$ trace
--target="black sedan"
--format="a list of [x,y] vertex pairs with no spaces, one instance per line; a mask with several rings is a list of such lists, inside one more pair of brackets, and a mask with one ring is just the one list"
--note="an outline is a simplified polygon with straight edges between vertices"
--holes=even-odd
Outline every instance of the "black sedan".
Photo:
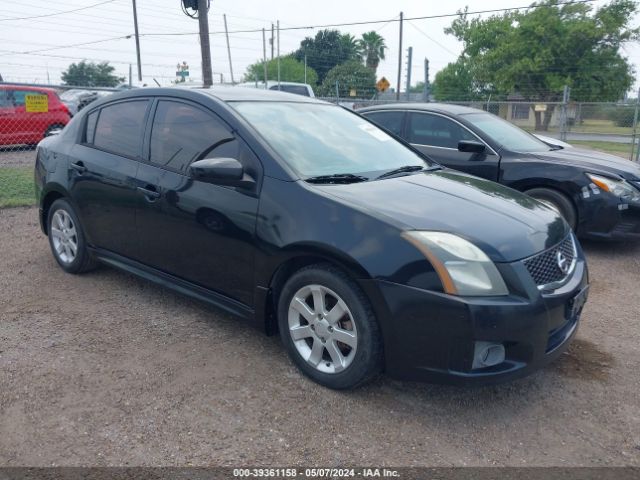
[[456,105],[419,103],[376,106],[358,110],[361,114],[407,141],[417,149],[445,166],[498,182],[532,196],[560,213],[581,237],[597,239],[640,239],[640,166],[618,157],[592,151],[548,145],[527,132],[496,116],[481,110]]
[[384,370],[395,377],[454,382],[483,382],[509,379],[529,373],[561,354],[574,334],[587,295],[588,279],[584,254],[565,220],[535,200],[498,184],[438,166],[363,118],[340,107],[296,95],[250,89],[222,88],[214,89],[142,89],[116,94],[85,107],[60,134],[43,140],[38,147],[35,176],[41,223],[59,267],[70,273],[83,273],[100,262],[122,269],[245,318],[270,334],[278,332],[292,360],[307,376],[331,388],[352,388]]

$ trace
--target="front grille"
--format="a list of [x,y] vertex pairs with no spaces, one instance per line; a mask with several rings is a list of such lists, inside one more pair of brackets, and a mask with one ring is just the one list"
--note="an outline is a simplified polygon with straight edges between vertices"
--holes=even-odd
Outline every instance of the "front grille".
[[[571,233],[566,239],[556,246],[544,251],[525,260],[524,263],[526,267],[539,289],[544,289],[552,284],[561,283],[572,273],[577,254],[575,244]],[[570,267],[568,271],[564,272],[560,269],[558,258],[558,252],[561,252]]]

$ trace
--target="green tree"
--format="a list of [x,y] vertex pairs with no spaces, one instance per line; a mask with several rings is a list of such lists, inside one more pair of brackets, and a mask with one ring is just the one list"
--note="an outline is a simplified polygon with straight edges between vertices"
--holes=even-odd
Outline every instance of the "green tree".
[[450,63],[444,68],[436,73],[434,81],[431,88],[432,93],[437,101],[452,101],[475,100],[486,99],[489,94],[496,94],[491,90],[491,86],[477,81],[475,76],[471,70],[468,59],[464,57],[460,57],[456,62]]
[[[305,80],[305,67],[303,63],[295,59],[292,55],[280,57],[280,77],[281,81],[298,82],[303,83]],[[264,61],[259,61],[249,66],[243,80],[250,82],[255,81],[264,81]],[[267,61],[267,80],[277,80],[277,59]],[[306,83],[312,85],[316,85],[318,81],[318,76],[314,69],[307,66],[306,79]]]
[[362,37],[359,41],[360,49],[366,65],[368,68],[372,69],[375,75],[380,61],[385,59],[385,51],[387,48],[384,38],[374,31],[362,34]]
[[338,93],[340,97],[350,97],[353,89],[357,98],[369,98],[375,95],[376,91],[376,78],[374,72],[359,61],[349,61],[336,66],[328,72],[319,90],[319,96],[336,96],[336,83],[338,88]]
[[125,81],[124,77],[119,77],[113,73],[116,69],[107,62],[95,63],[83,60],[78,63],[73,63],[62,73],[61,77],[65,85],[93,87],[114,87]]
[[[519,94],[526,100],[534,102],[561,101],[564,84],[570,86],[572,100],[585,101],[612,101],[620,99],[633,83],[633,69],[620,51],[624,42],[638,39],[638,29],[629,28],[637,9],[635,0],[615,0],[597,9],[586,3],[562,4],[555,0],[546,0],[532,5],[537,7],[522,11],[509,12],[483,19],[477,18],[470,19],[465,10],[445,31],[464,43],[464,49],[456,67],[451,67],[443,78],[449,79],[459,72],[462,85],[466,69],[473,75],[472,92],[495,92],[500,95]],[[536,130],[547,130],[553,113],[553,106],[549,105],[545,113],[535,112]],[[447,83],[443,81],[440,85],[443,93]]]
[[318,32],[314,38],[308,37],[302,41],[298,50],[294,54],[294,58],[303,63],[306,55],[307,65],[314,69],[318,75],[318,79],[321,84],[329,70],[349,59],[349,52],[345,51],[345,41],[338,30],[329,30],[325,29]]

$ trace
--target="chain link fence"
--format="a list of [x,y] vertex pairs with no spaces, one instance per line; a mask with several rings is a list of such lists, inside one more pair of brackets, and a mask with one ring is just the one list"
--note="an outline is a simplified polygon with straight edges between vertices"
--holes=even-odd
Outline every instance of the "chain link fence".
[[[611,103],[557,102],[493,101],[466,101],[448,102],[488,111],[530,132],[567,142],[577,147],[597,150],[637,161],[640,153],[640,142],[639,107],[638,102],[626,103]],[[75,114],[97,99],[111,94],[118,89],[53,85],[13,84],[0,83],[0,166],[12,166],[33,165],[33,147],[52,131],[64,127]],[[398,102],[424,102],[425,93],[403,93],[399,96],[393,92],[378,93],[374,98],[339,97],[340,90],[336,89],[336,96],[321,98],[327,101],[340,104],[348,108],[357,109],[365,106]]]
[[63,128],[75,114],[97,99],[113,93],[116,89],[85,87],[75,87],[52,85],[18,84],[0,82],[0,167],[25,166],[32,165],[34,159],[33,150],[38,143],[52,132]]

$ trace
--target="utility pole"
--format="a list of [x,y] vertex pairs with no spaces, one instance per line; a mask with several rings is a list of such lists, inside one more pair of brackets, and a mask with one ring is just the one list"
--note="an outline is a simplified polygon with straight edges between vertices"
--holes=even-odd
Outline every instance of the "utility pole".
[[412,67],[412,48],[411,46],[408,48],[407,67],[406,91],[406,94],[407,100],[410,100],[411,79]]
[[129,80],[128,84],[131,89],[132,86],[132,66],[133,65],[129,64]]
[[233,84],[235,83],[234,80],[232,63],[231,56],[229,38],[227,25],[226,14],[223,14],[224,23],[226,40],[227,46],[229,63],[231,82]]
[[274,58],[274,43],[275,45],[274,36],[274,25],[272,22],[271,27],[271,37],[270,41],[271,49],[271,60],[275,59]]
[[262,31],[263,43],[263,60],[264,76],[265,90],[267,87],[267,81],[268,75],[267,64],[266,43],[266,37],[265,30],[263,27]]
[[399,101],[400,97],[401,84],[402,68],[402,54],[403,48],[402,44],[403,36],[403,12],[400,12],[399,31],[399,47],[398,70],[397,83],[396,100]]
[[141,83],[142,81],[141,59],[140,48],[139,31],[138,26],[137,11],[136,0],[132,0],[133,11],[134,27],[135,39],[136,47],[137,63],[138,75],[138,79]]
[[198,0],[198,12],[199,30],[201,49],[203,83],[205,87],[209,87],[213,84],[212,75],[212,69],[210,45],[209,32],[207,0]]
[[280,65],[280,35],[279,20],[277,20],[277,74],[278,90],[280,90],[280,81],[281,76]]
[[565,142],[567,138],[567,116],[568,104],[570,96],[570,89],[568,85],[565,85],[563,92],[563,100],[561,113],[560,126],[561,124],[560,139]]
[[430,87],[429,72],[429,61],[426,57],[424,60],[424,100],[425,102],[429,102]]

